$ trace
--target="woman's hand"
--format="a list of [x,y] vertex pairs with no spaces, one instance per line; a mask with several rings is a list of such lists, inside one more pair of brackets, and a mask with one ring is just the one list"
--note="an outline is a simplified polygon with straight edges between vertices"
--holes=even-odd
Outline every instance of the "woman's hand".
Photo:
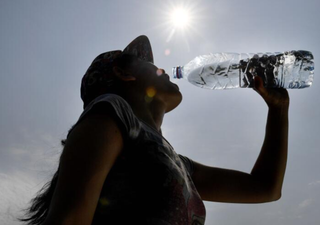
[[282,88],[265,88],[263,85],[263,81],[261,77],[257,76],[255,76],[254,81],[254,85],[253,89],[263,98],[270,109],[274,109],[287,108],[289,107],[289,96],[287,90]]

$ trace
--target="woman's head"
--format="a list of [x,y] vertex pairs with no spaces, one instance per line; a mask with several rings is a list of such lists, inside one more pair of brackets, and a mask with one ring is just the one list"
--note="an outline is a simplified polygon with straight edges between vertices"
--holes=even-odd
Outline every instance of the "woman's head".
[[169,81],[169,77],[164,70],[157,68],[153,63],[153,56],[150,42],[146,36],[140,36],[133,41],[122,51],[112,51],[101,54],[94,60],[84,76],[82,80],[81,89],[81,97],[84,103],[84,108],[95,98],[102,94],[109,93],[114,93],[124,96],[128,90],[134,90],[138,92],[146,92],[147,97],[158,97],[163,98],[162,100],[171,102],[167,111],[171,110],[179,104],[181,100],[181,95],[177,86]]
[[81,86],[81,97],[84,103],[84,108],[92,100],[99,95],[110,92],[114,92],[114,78],[113,68],[115,64],[123,66],[130,63],[130,57],[127,55],[132,55],[138,57],[139,59],[153,63],[153,55],[151,46],[148,38],[142,35],[138,37],[129,44],[123,51],[119,50],[106,52],[101,54],[95,58],[85,74],[82,79]]

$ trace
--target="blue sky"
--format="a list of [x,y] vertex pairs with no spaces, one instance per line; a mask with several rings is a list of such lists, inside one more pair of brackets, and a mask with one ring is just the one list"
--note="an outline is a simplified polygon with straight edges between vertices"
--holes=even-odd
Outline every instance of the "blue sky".
[[[207,213],[206,224],[230,225],[235,224],[263,225],[268,224],[294,225],[319,223],[320,195],[320,166],[318,162],[320,155],[318,138],[320,131],[319,86],[317,68],[320,53],[319,12],[320,2],[316,0],[265,0],[217,0],[169,1],[165,0],[71,1],[41,1],[37,0],[17,1],[1,0],[0,5],[0,140],[0,224],[9,225],[20,224],[12,219],[20,214],[27,203],[56,170],[61,150],[60,140],[65,138],[68,130],[77,120],[82,111],[82,103],[80,97],[80,79],[96,55],[106,51],[122,49],[137,36],[144,34],[148,36],[152,45],[156,65],[170,72],[173,66],[184,65],[198,55],[219,52],[256,52],[296,50],[308,50],[314,53],[315,61],[314,86],[301,90],[289,90],[290,98],[289,157],[282,198],[277,202],[257,205],[239,204],[206,203]],[[164,135],[171,143],[177,152],[205,164],[250,172],[261,147],[264,136],[267,108],[260,96],[250,89],[240,89],[224,91],[211,91],[198,88],[184,81],[174,81],[179,85],[184,98],[180,106],[166,115],[162,128]],[[189,27],[184,30],[177,29],[168,42],[173,27],[169,20],[170,11],[180,5],[188,7],[193,16]]]

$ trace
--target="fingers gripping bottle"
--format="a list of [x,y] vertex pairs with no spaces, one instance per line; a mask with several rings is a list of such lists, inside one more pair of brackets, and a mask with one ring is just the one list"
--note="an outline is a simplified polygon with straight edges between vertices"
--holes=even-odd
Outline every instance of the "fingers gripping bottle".
[[200,56],[197,57],[184,66],[173,67],[173,78],[178,79],[185,78],[191,83],[199,87],[207,89],[222,89],[245,88],[253,87],[253,80],[254,76],[260,76],[263,80],[265,87],[274,88],[299,89],[311,86],[313,81],[314,67],[313,56],[311,52],[299,50],[300,51],[291,51],[282,53],[278,52],[270,53],[272,52],[254,54],[250,53],[219,53]]

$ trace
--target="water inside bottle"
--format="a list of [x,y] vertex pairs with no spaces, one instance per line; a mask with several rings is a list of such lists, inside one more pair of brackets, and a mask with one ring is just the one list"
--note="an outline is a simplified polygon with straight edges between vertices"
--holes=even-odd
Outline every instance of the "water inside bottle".
[[[208,61],[202,66],[193,69],[190,68],[194,68],[193,62],[187,66],[191,67],[183,69],[187,71],[190,70],[188,77],[189,82],[197,86],[207,89],[231,89],[240,87],[242,88],[253,87],[253,82],[254,76],[260,76],[263,80],[265,86],[271,88],[283,88],[296,89],[305,88],[311,86],[313,81],[314,66],[312,53],[307,51],[290,51],[292,52],[276,53],[243,54],[236,54],[232,53],[224,55],[221,60],[221,54],[219,60],[213,58],[219,56],[210,55],[211,59],[204,59]],[[247,55],[247,59],[243,57]]]
[[236,65],[229,67],[229,65],[226,61],[226,63],[219,63],[221,64],[214,63],[206,65],[202,67],[196,69],[191,72],[188,77],[189,82],[190,82],[197,86],[208,89],[231,89],[239,87],[239,67],[240,66]]

